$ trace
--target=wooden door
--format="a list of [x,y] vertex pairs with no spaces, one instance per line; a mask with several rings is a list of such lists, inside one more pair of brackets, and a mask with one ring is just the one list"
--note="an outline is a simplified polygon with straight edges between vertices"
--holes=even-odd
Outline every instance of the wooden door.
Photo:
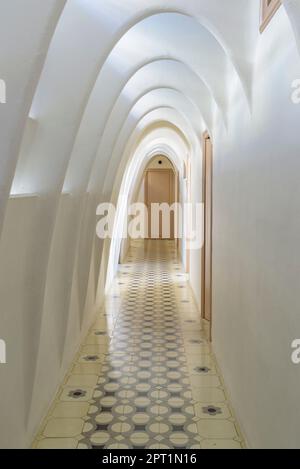
[[[167,237],[163,231],[162,217],[161,213],[158,221],[152,218],[153,213],[151,209],[153,204],[161,204],[166,203],[171,207],[175,200],[175,179],[173,169],[162,169],[158,170],[154,169],[148,169],[146,176],[146,184],[145,191],[146,205],[148,209],[148,234],[149,238],[162,239],[166,238],[169,239],[174,239],[174,213],[171,212],[169,221],[170,225],[168,230],[169,234]],[[152,226],[156,226],[155,232],[151,231]]]
[[213,149],[211,140],[208,134],[205,134],[204,143],[203,160],[203,188],[204,210],[204,241],[202,261],[202,314],[204,319],[211,322],[212,318],[212,226],[213,190],[212,192],[213,184]]
[[[191,197],[191,163],[189,159],[186,163],[186,175],[185,173],[186,179],[186,201],[188,204],[191,203],[192,198]],[[186,273],[190,273],[191,254],[190,245],[190,239],[186,238]],[[191,229],[191,222],[189,214],[188,213],[187,228],[188,234]]]

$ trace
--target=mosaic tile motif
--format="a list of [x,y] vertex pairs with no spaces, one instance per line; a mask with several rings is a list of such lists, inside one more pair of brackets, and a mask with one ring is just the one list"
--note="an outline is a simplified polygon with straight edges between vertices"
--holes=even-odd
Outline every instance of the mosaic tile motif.
[[133,449],[145,448],[158,449],[184,449],[243,448],[243,442],[234,419],[218,369],[206,337],[206,327],[202,323],[185,275],[182,270],[174,243],[170,241],[139,241],[132,243],[126,264],[121,265],[118,275],[95,324],[88,336],[34,444],[34,448]]

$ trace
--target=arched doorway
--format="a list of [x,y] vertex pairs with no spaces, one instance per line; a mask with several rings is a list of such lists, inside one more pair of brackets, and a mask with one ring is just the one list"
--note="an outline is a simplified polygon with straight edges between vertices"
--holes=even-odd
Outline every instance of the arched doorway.
[[174,205],[178,200],[178,191],[176,173],[175,169],[170,160],[164,156],[155,156],[150,162],[146,168],[144,174],[144,201],[147,208],[148,218],[148,239],[170,239],[174,240],[175,236],[175,214]]

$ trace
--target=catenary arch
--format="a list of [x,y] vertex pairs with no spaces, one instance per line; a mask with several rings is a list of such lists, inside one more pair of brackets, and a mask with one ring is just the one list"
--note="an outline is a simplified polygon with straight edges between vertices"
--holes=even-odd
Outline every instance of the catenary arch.
[[[141,126],[147,118],[149,122],[149,116],[156,114],[155,120],[157,123],[162,122],[167,122],[169,118],[172,120],[174,114],[181,119],[180,124],[183,125],[186,140],[188,141],[190,134],[193,141],[194,136],[191,125],[179,111],[173,107],[155,108],[146,111],[137,119],[131,116],[127,117],[123,124],[113,148],[112,156],[111,157],[114,163],[120,161],[120,155],[125,153],[124,148],[129,148],[135,138],[134,131],[137,126]],[[97,164],[91,173],[91,179],[89,183],[88,191],[99,195],[106,192],[103,188],[104,175],[101,164],[101,160],[99,157],[96,161]],[[105,185],[112,188],[113,179]],[[158,116],[157,114],[160,110],[160,113],[164,112],[165,116]]]
[[159,113],[167,113],[167,120],[175,115],[180,116],[181,125],[184,130],[187,140],[190,140],[193,146],[198,141],[201,134],[205,127],[194,125],[182,112],[172,105],[164,106],[160,106],[153,108],[150,105],[148,109],[140,110],[135,117],[135,115],[128,116],[122,127],[122,129],[114,145],[114,149],[105,175],[105,184],[103,187],[103,194],[105,194],[113,184],[114,175],[119,164],[120,158],[125,142],[130,140],[130,137],[136,127],[143,127],[143,121],[151,119],[159,122],[160,118]]
[[[134,102],[133,107],[129,109],[125,108],[123,112],[118,107],[110,123],[110,126],[111,132],[106,134],[98,151],[98,164],[101,165],[103,175],[105,175],[105,171],[109,169],[114,164],[115,160],[114,148],[118,138],[122,132],[122,128],[127,121],[134,118],[138,118],[146,113],[149,109],[153,110],[158,107],[164,107],[171,106],[175,108],[180,108],[186,119],[190,120],[198,133],[207,126],[199,108],[186,96],[179,91],[171,88],[155,88],[138,97]],[[93,174],[96,176],[99,172],[96,168]],[[106,156],[106,161],[101,157],[104,153]],[[100,185],[100,181],[96,184]]]
[[[150,119],[150,122],[143,122],[146,116],[137,124],[128,141],[121,164],[119,165],[118,172],[115,178],[113,191],[110,192],[111,202],[116,204],[119,196],[124,174],[131,157],[138,151],[138,148],[148,144],[153,147],[153,143],[157,144],[162,142],[161,141],[162,136],[160,135],[160,139],[153,141],[153,131],[163,135],[165,129],[174,132],[177,138],[180,136],[181,141],[184,142],[184,147],[181,147],[180,155],[191,155],[192,151],[192,148],[185,134],[187,132],[180,128],[182,123],[176,121],[173,116],[173,124],[172,121],[172,117],[169,115],[169,121],[162,121],[156,114],[156,119]],[[108,254],[110,251],[110,243],[108,239],[103,247],[104,251],[103,262],[105,262],[102,269],[105,279],[108,272],[107,270]],[[169,143],[171,139],[169,135],[165,143]],[[99,284],[104,284],[105,280],[101,279]],[[109,194],[106,194],[105,200],[108,200]],[[141,123],[143,126],[141,129]]]
[[[65,178],[72,147],[87,100],[90,95],[97,78],[94,74],[93,84],[85,93],[85,99],[76,113],[75,110],[81,91],[86,88],[85,81],[92,81],[86,77],[84,81],[82,76],[87,60],[92,58],[90,50],[84,62],[80,64],[80,71],[71,81],[70,71],[64,70],[65,66],[60,62],[59,72],[54,72],[53,68],[56,56],[50,49],[48,61],[45,66],[41,81],[33,104],[32,113],[43,124],[38,128],[25,166],[20,160],[17,170],[23,171],[23,177],[18,176],[26,192],[48,192],[61,190],[62,178]],[[220,81],[220,76],[226,76],[226,70],[230,60],[219,43],[210,32],[190,16],[174,13],[162,13],[145,18],[135,25],[120,39],[130,46],[130,36],[143,35],[147,30],[147,26],[151,26],[151,36],[153,40],[152,29],[156,28],[165,39],[166,43],[165,48],[180,49],[180,43],[175,46],[174,41],[178,40],[178,35],[174,34],[170,24],[174,22],[179,26],[184,22],[185,28],[189,28],[189,38],[193,34],[194,41],[200,49],[198,54],[190,54],[190,61],[195,63],[194,67],[202,68],[202,72],[207,74],[207,80],[214,89],[215,97],[221,107],[221,102],[225,105],[224,85]],[[122,57],[129,57],[130,64],[133,53],[138,55],[138,48],[132,48],[132,43],[126,54],[122,49],[115,66],[123,66]],[[156,46],[160,51],[162,46],[160,41],[152,42],[149,51],[150,58]],[[60,56],[67,51],[59,49],[53,45],[56,53]],[[61,74],[65,72],[63,79],[55,79],[55,73]],[[59,26],[55,36],[61,34],[62,25]],[[186,57],[186,47],[182,52],[182,57]],[[217,60],[209,65],[213,55]],[[69,84],[66,80],[72,82],[72,89],[69,91]],[[77,124],[75,129],[75,118],[78,114]],[[201,53],[201,48],[205,41],[205,47]],[[49,145],[50,140],[52,144],[50,153]],[[76,74],[76,70],[72,69],[72,74]],[[47,80],[48,75],[51,75],[51,80]],[[74,124],[75,133],[71,132]],[[183,45],[190,47],[192,43]],[[146,44],[150,37],[146,37]],[[114,53],[118,48],[118,44],[115,48]],[[214,71],[217,65],[218,71]]]
[[170,144],[165,144],[156,142],[153,149],[153,142],[148,150],[143,145],[140,149],[138,146],[131,159],[127,164],[122,181],[119,194],[112,238],[107,248],[109,252],[106,278],[105,280],[106,290],[109,289],[118,267],[118,262],[122,239],[123,226],[126,221],[127,205],[129,202],[130,195],[136,182],[141,176],[145,168],[154,156],[159,155],[163,155],[170,159],[173,165],[177,170],[179,175],[182,175],[183,171],[183,164],[186,160],[182,155],[183,153],[173,148]]
[[[132,57],[130,57],[130,58],[132,62]],[[106,62],[105,67],[107,64]],[[103,68],[102,73],[104,70]],[[122,55],[124,55],[123,53]],[[116,47],[117,47],[117,46],[116,45]],[[125,55],[126,55],[126,54],[125,53]],[[142,61],[142,58],[141,59]],[[143,60],[144,60],[144,59],[143,58]],[[116,60],[116,62],[117,62],[117,61]],[[126,70],[126,67],[125,68]],[[104,81],[105,81],[105,80],[104,79]],[[102,89],[102,86],[101,87]],[[222,87],[221,86],[221,88],[222,88]],[[86,125],[86,127],[87,127],[87,126]]]
[[149,120],[142,119],[136,126],[130,137],[117,171],[115,177],[112,191],[110,193],[111,201],[115,203],[119,194],[120,188],[124,173],[128,164],[131,161],[132,155],[136,153],[138,148],[157,148],[163,144],[171,147],[171,142],[176,144],[180,149],[184,158],[191,155],[193,151],[192,145],[187,141],[185,131],[181,126],[181,123],[170,117],[168,121],[161,120],[157,115]]
[[180,139],[184,146],[181,146],[182,156],[187,157],[187,156],[191,157],[194,149],[186,140],[185,136],[180,127],[178,127],[178,122],[174,123],[161,121],[159,118],[156,120],[145,121],[142,128],[136,127],[133,133],[126,149],[115,176],[113,190],[110,192],[111,200],[115,202],[117,198],[121,182],[128,163],[138,148],[161,145],[161,142],[168,145],[168,137],[171,142],[175,137]]
[[[94,94],[94,98],[88,105],[77,136],[70,161],[64,185],[64,191],[76,192],[85,191],[88,177],[93,164],[93,160],[101,141],[106,124],[109,120],[115,106],[126,88],[135,82],[135,78],[142,77],[149,71],[156,75],[163,69],[167,70],[169,74],[173,74],[171,80],[176,88],[185,91],[182,82],[188,84],[188,93],[193,99],[196,104],[202,109],[209,127],[212,121],[212,105],[216,105],[214,98],[210,98],[211,91],[191,68],[183,62],[169,58],[156,58],[148,63],[148,61],[139,68],[135,69],[127,82],[121,83],[121,87],[117,89],[118,95],[114,94],[113,99],[113,107],[108,106],[104,96],[99,92]],[[95,115],[101,107],[101,115],[95,120]],[[108,90],[108,94],[113,92],[113,86]],[[83,156],[83,148],[84,150],[84,159]]]

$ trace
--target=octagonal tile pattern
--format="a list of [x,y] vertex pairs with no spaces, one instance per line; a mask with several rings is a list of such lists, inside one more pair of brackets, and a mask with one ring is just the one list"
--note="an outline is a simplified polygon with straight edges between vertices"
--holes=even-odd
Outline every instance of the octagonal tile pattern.
[[223,382],[206,337],[206,325],[202,324],[199,313],[193,299],[186,276],[182,271],[175,244],[171,241],[134,241],[131,246],[126,264],[120,266],[119,272],[94,325],[80,351],[34,444],[34,448],[51,448],[58,447],[90,449],[163,448],[177,449],[198,448],[242,448],[244,445],[224,388]]

